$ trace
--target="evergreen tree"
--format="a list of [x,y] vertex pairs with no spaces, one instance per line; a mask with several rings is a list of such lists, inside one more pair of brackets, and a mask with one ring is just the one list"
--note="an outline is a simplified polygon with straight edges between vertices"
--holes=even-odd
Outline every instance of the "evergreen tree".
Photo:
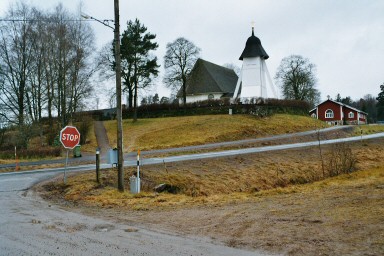
[[381,91],[378,95],[377,100],[377,116],[378,120],[383,121],[384,121],[384,83],[381,85],[380,86]]
[[129,107],[132,107],[132,101],[133,99],[134,115],[134,120],[137,120],[137,110],[138,90],[150,86],[153,78],[157,77],[159,65],[157,63],[157,57],[151,56],[150,52],[158,48],[158,44],[152,41],[156,38],[156,35],[147,32],[147,28],[137,19],[134,22],[130,20],[127,24],[127,28],[123,33],[121,43],[122,76],[124,80],[124,88],[128,93],[128,100]]

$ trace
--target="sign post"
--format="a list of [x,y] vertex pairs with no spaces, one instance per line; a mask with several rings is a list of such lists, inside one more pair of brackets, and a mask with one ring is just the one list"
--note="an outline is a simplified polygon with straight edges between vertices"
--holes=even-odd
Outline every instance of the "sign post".
[[63,181],[64,179],[64,184],[66,184],[66,171],[68,163],[68,155],[69,149],[72,149],[80,143],[80,134],[76,127],[72,126],[65,126],[60,132],[60,141],[64,147],[65,148],[67,149],[66,156],[66,160],[64,172],[64,176]]
[[140,148],[137,153],[137,171],[136,186],[137,191],[135,192],[140,193],[140,185],[141,187],[140,182]]

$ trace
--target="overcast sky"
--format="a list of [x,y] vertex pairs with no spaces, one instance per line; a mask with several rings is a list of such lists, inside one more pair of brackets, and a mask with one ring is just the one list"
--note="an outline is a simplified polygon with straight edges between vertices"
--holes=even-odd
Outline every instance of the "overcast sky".
[[[159,47],[156,53],[162,66],[157,88],[161,96],[168,96],[166,90],[162,89],[163,60],[166,44],[181,36],[186,38],[202,49],[201,58],[220,65],[231,63],[241,67],[242,62],[238,60],[244,48],[246,40],[251,34],[251,22],[255,21],[255,35],[260,38],[264,48],[270,57],[266,62],[271,76],[274,77],[278,66],[283,58],[293,54],[301,55],[317,66],[318,89],[323,101],[329,94],[333,99],[338,92],[343,97],[349,96],[356,100],[369,93],[376,97],[380,90],[379,86],[384,82],[384,0],[378,0],[185,0],[120,0],[120,12],[121,32],[126,28],[126,22],[137,18],[147,27],[149,32],[156,34]],[[82,12],[100,19],[114,19],[114,0],[83,0]],[[23,0],[29,4],[47,10],[51,9],[60,2],[71,12],[78,12],[80,0]],[[99,23],[92,22],[99,48],[114,38],[112,31]],[[0,8],[2,17],[10,4],[17,0],[0,0]]]

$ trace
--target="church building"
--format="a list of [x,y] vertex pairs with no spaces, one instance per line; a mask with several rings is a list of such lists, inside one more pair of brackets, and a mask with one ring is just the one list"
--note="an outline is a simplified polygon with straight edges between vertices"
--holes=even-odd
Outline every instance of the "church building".
[[[212,63],[202,59],[198,59],[195,64],[187,80],[186,85],[186,103],[191,103],[200,101],[221,99],[226,98],[232,98],[235,88],[238,77],[235,72],[231,69]],[[182,87],[177,95],[180,104],[183,104],[183,100]]]

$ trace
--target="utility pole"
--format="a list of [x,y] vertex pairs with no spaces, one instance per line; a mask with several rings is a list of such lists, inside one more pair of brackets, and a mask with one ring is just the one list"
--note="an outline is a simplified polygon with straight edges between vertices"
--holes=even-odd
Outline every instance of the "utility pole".
[[86,19],[91,19],[96,21],[110,28],[114,29],[114,35],[115,57],[115,62],[116,84],[116,107],[117,129],[117,145],[118,161],[117,165],[118,169],[118,190],[124,193],[124,181],[123,158],[123,139],[122,135],[123,131],[122,126],[122,117],[121,80],[121,67],[120,44],[119,5],[119,0],[114,0],[114,28],[107,23],[112,20],[100,20],[90,16],[83,14],[81,16]]
[[115,68],[116,74],[116,103],[117,125],[117,139],[118,161],[117,165],[118,169],[118,189],[120,192],[124,192],[124,178],[123,159],[122,126],[122,120],[121,87],[121,69],[120,46],[120,37],[119,14],[119,0],[114,0],[115,30],[114,28],[115,51],[115,60],[116,64]]

